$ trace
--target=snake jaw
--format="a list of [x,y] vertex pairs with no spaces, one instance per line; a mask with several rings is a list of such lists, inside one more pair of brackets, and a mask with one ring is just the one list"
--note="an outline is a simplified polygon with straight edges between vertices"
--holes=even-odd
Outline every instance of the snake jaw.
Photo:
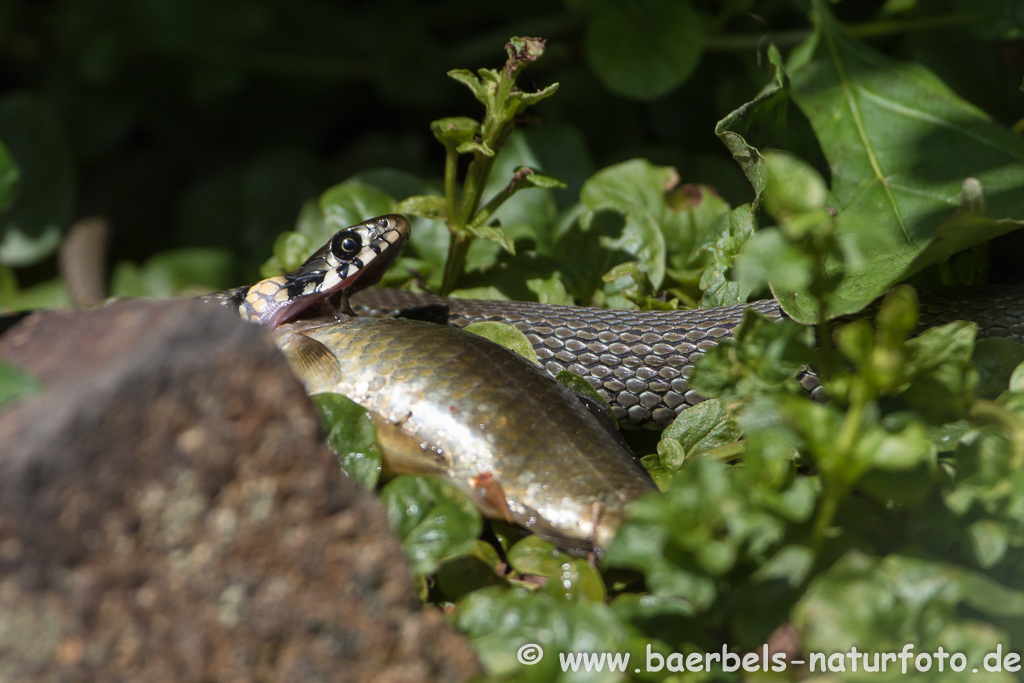
[[338,296],[342,313],[352,313],[347,301],[349,295],[378,282],[394,260],[409,237],[410,225],[403,216],[392,214],[371,219],[340,231],[298,269],[285,275],[268,278],[250,287],[241,298],[239,310],[243,318],[275,329],[295,319],[315,306],[327,304],[329,297]]

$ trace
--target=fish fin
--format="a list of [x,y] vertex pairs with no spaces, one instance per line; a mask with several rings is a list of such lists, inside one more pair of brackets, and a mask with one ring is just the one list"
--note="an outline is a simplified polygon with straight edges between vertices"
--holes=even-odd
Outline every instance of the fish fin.
[[286,335],[279,339],[278,346],[285,355],[292,370],[305,386],[308,394],[313,394],[336,390],[340,368],[337,359],[327,346],[322,343],[304,335],[295,333]]
[[448,474],[448,463],[446,457],[427,447],[422,441],[409,436],[402,431],[402,424],[409,416],[407,415],[398,419],[388,419],[373,411],[368,411],[377,433],[377,440],[383,456],[383,465],[391,472],[402,474],[429,474],[433,475]]
[[509,523],[513,523],[513,514],[508,504],[506,496],[500,484],[490,471],[476,475],[469,480],[476,498],[477,505],[490,516],[503,519]]

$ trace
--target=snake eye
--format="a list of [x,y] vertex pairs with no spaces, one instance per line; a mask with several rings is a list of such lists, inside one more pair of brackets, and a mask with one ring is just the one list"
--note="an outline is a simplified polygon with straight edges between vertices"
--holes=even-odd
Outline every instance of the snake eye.
[[331,244],[331,251],[338,259],[345,259],[357,253],[361,245],[361,239],[358,233],[349,231],[343,232],[336,235]]

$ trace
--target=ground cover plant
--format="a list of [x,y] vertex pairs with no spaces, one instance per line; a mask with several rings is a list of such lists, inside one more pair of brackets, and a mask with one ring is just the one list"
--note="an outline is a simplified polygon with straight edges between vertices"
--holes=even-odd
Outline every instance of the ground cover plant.
[[[141,264],[118,262],[109,285],[116,296],[189,292],[292,269],[339,228],[382,213],[403,212],[414,221],[411,243],[383,284],[453,295],[648,309],[718,306],[774,295],[795,322],[773,324],[751,312],[735,337],[703,358],[691,385],[710,400],[686,411],[657,439],[634,438],[639,454],[661,490],[636,504],[612,545],[594,563],[506,525],[484,521],[464,494],[435,478],[401,476],[382,483],[373,431],[359,407],[336,395],[316,400],[344,469],[379,496],[408,555],[424,601],[439,605],[475,644],[489,680],[793,680],[807,676],[811,653],[822,653],[836,680],[890,680],[906,675],[895,657],[884,672],[870,670],[874,654],[912,651],[911,668],[919,680],[961,680],[960,660],[995,680],[1016,680],[1012,654],[1024,651],[1024,347],[1002,339],[976,341],[973,323],[953,323],[908,340],[918,318],[917,294],[907,285],[891,290],[872,321],[836,322],[899,284],[976,284],[1005,277],[985,245],[1024,222],[1024,147],[1019,74],[1011,84],[992,64],[951,64],[941,44],[951,26],[967,61],[980,62],[986,40],[1020,38],[1024,10],[1018,2],[995,2],[981,12],[964,3],[892,2],[851,10],[852,3],[650,2],[626,10],[617,3],[580,3],[582,43],[597,81],[621,97],[660,102],[701,74],[697,65],[705,51],[730,48],[729,27],[755,10],[805,21],[803,31],[741,46],[754,87],[725,111],[705,128],[742,175],[732,176],[698,148],[678,155],[678,166],[628,153],[596,169],[578,130],[545,121],[577,85],[543,70],[544,60],[559,59],[558,41],[517,36],[507,43],[507,62],[447,74],[474,98],[430,123],[439,169],[362,168],[317,195],[281,157],[211,180],[184,201],[182,238],[216,221],[218,210],[243,210],[262,228],[223,237],[234,249],[164,248]],[[0,102],[0,202],[6,207],[0,252],[0,305],[10,309],[62,303],[63,286],[40,275],[72,211],[71,162],[61,154],[61,121],[39,98],[13,93]],[[273,208],[257,199],[262,184],[280,185],[287,175],[290,195],[304,201],[290,230],[271,230]],[[558,653],[630,653],[627,670],[562,672]],[[0,367],[0,402],[32,389],[32,379]],[[816,368],[828,403],[813,402],[796,378],[808,364]],[[728,672],[724,655],[710,671],[694,668],[724,646],[744,659]],[[988,83],[991,90],[972,99],[971,78]],[[416,94],[415,86],[391,83],[397,98]],[[1001,671],[984,671],[996,651]],[[648,123],[670,115],[653,108]]]

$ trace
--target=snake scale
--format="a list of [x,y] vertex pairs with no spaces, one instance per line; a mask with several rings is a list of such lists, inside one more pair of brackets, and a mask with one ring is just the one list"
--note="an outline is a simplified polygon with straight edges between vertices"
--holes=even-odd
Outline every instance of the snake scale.
[[[668,425],[682,410],[704,399],[687,385],[695,365],[708,349],[732,335],[747,309],[752,308],[775,320],[785,315],[775,300],[763,300],[748,304],[703,309],[672,311],[633,311],[556,305],[526,302],[457,299],[390,289],[368,289],[356,295],[351,302],[357,312],[374,315],[391,315],[411,309],[447,307],[448,323],[458,327],[481,321],[508,322],[523,332],[533,345],[543,366],[552,376],[565,369],[585,377],[608,400],[616,417],[633,425],[660,428]],[[921,329],[963,319],[979,324],[979,337],[1005,337],[1024,343],[1024,284],[1004,287],[923,289],[920,295]]]

